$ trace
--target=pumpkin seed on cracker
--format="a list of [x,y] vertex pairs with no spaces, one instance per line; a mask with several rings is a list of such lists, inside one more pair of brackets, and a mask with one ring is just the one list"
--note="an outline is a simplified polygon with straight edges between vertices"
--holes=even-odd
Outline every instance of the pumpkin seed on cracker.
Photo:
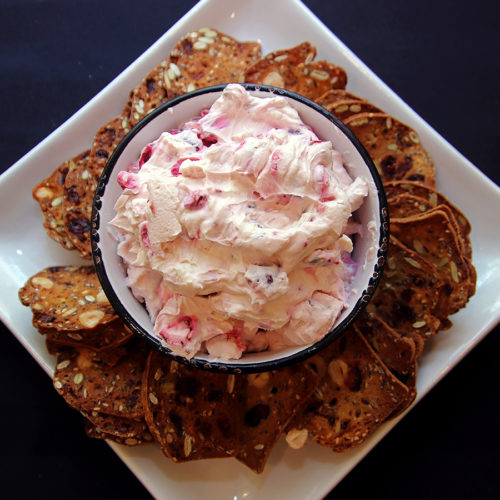
[[93,266],[53,266],[45,269],[30,278],[19,291],[19,296],[22,303],[31,308],[33,315],[33,324],[38,328],[52,328],[70,331],[95,328],[99,325],[104,325],[118,318],[101,287]]
[[313,100],[317,99],[330,89],[344,89],[347,82],[347,76],[344,69],[327,61],[319,61],[313,62],[316,56],[316,48],[308,42],[304,42],[296,46],[288,49],[275,51],[268,54],[263,58],[247,68],[245,72],[245,82],[252,83],[259,83],[282,88],[296,92]]

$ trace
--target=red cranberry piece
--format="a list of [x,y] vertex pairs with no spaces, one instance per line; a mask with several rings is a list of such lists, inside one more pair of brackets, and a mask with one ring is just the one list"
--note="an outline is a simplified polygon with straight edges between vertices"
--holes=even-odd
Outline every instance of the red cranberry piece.
[[207,203],[208,199],[208,195],[202,193],[198,191],[193,191],[195,192],[190,193],[185,197],[184,202],[185,207],[191,210],[195,210],[202,209]]

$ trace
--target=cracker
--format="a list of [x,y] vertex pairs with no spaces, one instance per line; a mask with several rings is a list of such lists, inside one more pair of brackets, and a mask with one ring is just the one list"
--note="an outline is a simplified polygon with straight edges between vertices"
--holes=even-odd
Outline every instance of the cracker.
[[316,48],[308,42],[304,42],[292,48],[272,52],[246,69],[245,74],[245,82],[252,83],[258,83],[287,89],[314,100],[319,98],[330,89],[344,89],[347,82],[347,75],[344,69],[327,61],[313,61],[316,55]]
[[345,451],[362,442],[408,398],[408,388],[397,379],[382,362],[360,333],[351,328],[343,336],[319,354],[327,369],[313,398],[309,401],[305,411],[294,423],[295,429],[306,429],[313,440],[338,452]]
[[[472,255],[472,249],[469,236],[471,231],[471,226],[466,216],[439,191],[436,189],[417,182],[399,181],[394,181],[383,184],[387,198],[392,198],[404,195],[417,197],[425,199],[427,201],[418,207],[420,211],[425,211],[440,205],[447,206],[451,211],[458,226],[458,231],[464,244],[464,250],[470,259]],[[401,208],[394,217],[403,217],[418,212],[415,210],[405,214]],[[399,198],[396,200],[400,204],[405,198]],[[411,209],[406,204],[405,208]]]
[[53,382],[56,389],[70,406],[84,413],[94,412],[101,413],[134,419],[140,419],[144,417],[144,410],[140,396],[143,372],[145,368],[149,349],[144,343],[139,342],[128,343],[125,352],[111,367],[107,362],[106,353],[100,353],[82,348],[67,348],[58,354]]
[[417,363],[417,348],[414,340],[400,335],[386,323],[374,313],[370,313],[365,310],[360,316],[356,322],[354,328],[363,335],[378,356],[387,367],[408,389],[408,394],[406,399],[391,413],[390,418],[393,418],[405,410],[412,404],[416,397],[417,393],[416,387]]
[[373,297],[367,307],[368,311],[373,312],[401,335],[412,338],[416,343],[417,355],[421,354],[423,343],[418,337],[425,340],[433,336],[442,328],[441,317],[436,311],[441,296],[440,291],[443,285],[443,281],[435,271],[434,266],[421,255],[401,243],[395,236],[391,235],[386,265],[381,279]]
[[230,457],[237,453],[239,431],[238,412],[241,377],[200,370],[175,362],[164,355],[153,351],[149,357],[143,385],[142,399],[145,410],[145,417],[152,434],[160,444],[164,454],[175,462],[183,462],[200,459]]
[[338,101],[348,100],[359,101],[364,99],[344,89],[330,89],[318,98],[316,100],[317,103],[327,108],[328,106],[335,105]]
[[464,255],[459,239],[454,226],[446,212],[437,207],[425,213],[404,218],[391,220],[391,231],[404,244],[409,248],[415,249],[417,253],[429,261],[434,266],[434,273],[439,274],[443,282],[438,308],[440,316],[446,317],[464,307],[475,290],[475,281],[470,281],[476,277],[470,268],[471,264]]
[[86,418],[84,424],[85,431],[88,437],[95,439],[103,439],[115,442],[122,445],[131,446],[135,446],[151,442],[152,438],[150,434],[146,431],[142,434],[136,436],[126,437],[122,437],[112,433],[107,433],[103,431]]
[[240,439],[241,447],[236,458],[257,473],[262,472],[273,447],[290,421],[301,411],[316,388],[318,383],[318,378],[314,371],[305,363],[301,363],[279,370],[254,374],[246,376],[247,383],[243,397],[244,405],[242,416],[242,426]]
[[63,200],[64,222],[67,234],[73,244],[84,258],[91,258],[90,232],[91,226],[91,215],[94,196],[99,178],[109,158],[116,147],[126,134],[125,124],[122,117],[116,117],[98,130],[93,140],[89,155],[81,163],[76,163],[74,168],[69,171],[65,183],[65,196]]
[[44,218],[43,223],[45,229],[49,237],[53,239],[69,250],[74,249],[74,245],[68,237],[64,223],[63,213],[64,186],[65,180],[72,165],[84,161],[89,152],[87,151],[76,156],[72,159],[64,162],[60,165],[46,178],[39,183],[32,191],[33,198],[39,203]]
[[99,432],[123,438],[136,438],[141,439],[145,432],[149,433],[146,423],[144,419],[138,419],[126,418],[94,411],[92,412],[84,412],[82,413],[95,427]]
[[39,328],[40,333],[46,335],[47,340],[54,344],[78,347],[83,347],[92,350],[99,351],[113,349],[124,344],[130,340],[134,334],[125,326],[121,320],[118,319],[106,324],[101,325],[89,330],[85,329],[72,331],[58,330],[54,328]]
[[100,325],[104,325],[118,318],[101,287],[93,266],[55,266],[44,269],[29,279],[19,291],[19,296],[22,303],[30,307],[33,313],[33,323],[38,328],[51,328],[70,331],[85,329],[92,329]]
[[349,99],[340,100],[333,104],[323,106],[342,121],[344,121],[353,116],[363,113],[380,113],[381,110],[367,101],[356,99],[357,100]]
[[389,115],[382,113],[360,113],[345,119],[345,124],[349,127],[362,143],[374,162],[383,182],[402,179],[417,181],[435,187],[435,168],[431,158],[421,144],[417,133],[409,127]]
[[163,77],[169,98],[177,96],[196,89],[223,83],[242,83],[244,79],[244,70],[261,57],[261,47],[259,42],[240,42],[233,38],[212,28],[202,28],[188,34],[178,42],[170,53],[163,73]]

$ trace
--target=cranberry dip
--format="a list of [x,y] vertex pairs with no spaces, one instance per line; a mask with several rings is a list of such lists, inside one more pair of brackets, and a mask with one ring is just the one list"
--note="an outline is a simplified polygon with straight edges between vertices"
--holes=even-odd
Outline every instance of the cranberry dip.
[[367,182],[362,178],[351,179],[343,165],[341,154],[333,149],[331,142],[320,140],[284,97],[253,97],[240,85],[230,84],[214,103],[198,117],[174,130],[169,130],[144,148],[139,160],[117,176],[123,191],[115,205],[116,214],[110,224],[119,234],[118,253],[126,267],[126,281],[136,299],[144,303],[154,325],[154,331],[163,344],[176,354],[190,358],[201,352],[219,359],[238,359],[245,353],[312,344],[325,336],[332,328],[353,291],[350,284],[357,267],[351,259],[353,234],[361,229],[351,216],[361,205],[368,192]]

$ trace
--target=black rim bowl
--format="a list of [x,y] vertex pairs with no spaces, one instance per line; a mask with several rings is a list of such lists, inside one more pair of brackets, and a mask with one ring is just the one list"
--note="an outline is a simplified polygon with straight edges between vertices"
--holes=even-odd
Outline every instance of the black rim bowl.
[[210,361],[194,357],[190,359],[174,354],[156,337],[145,331],[124,306],[116,294],[109,280],[102,257],[99,241],[101,199],[104,194],[111,174],[120,156],[130,142],[143,128],[160,115],[184,101],[200,95],[221,92],[227,84],[198,89],[175,98],[161,105],[151,112],[129,131],[113,152],[104,169],[97,186],[92,209],[91,226],[91,244],[93,261],[104,292],[118,315],[130,329],[148,342],[153,348],[175,360],[190,366],[212,371],[231,373],[253,373],[274,370],[304,360],[325,348],[341,335],[355,320],[371,299],[378,284],[385,262],[389,241],[389,219],[387,203],[381,179],[371,158],[361,143],[347,126],[327,110],[313,101],[293,92],[265,85],[243,83],[242,85],[246,90],[268,92],[273,95],[286,97],[299,102],[313,109],[328,119],[347,137],[359,153],[370,172],[378,194],[380,224],[376,263],[366,288],[360,295],[348,316],[338,323],[319,341],[291,355],[267,361],[241,364],[219,361]]

